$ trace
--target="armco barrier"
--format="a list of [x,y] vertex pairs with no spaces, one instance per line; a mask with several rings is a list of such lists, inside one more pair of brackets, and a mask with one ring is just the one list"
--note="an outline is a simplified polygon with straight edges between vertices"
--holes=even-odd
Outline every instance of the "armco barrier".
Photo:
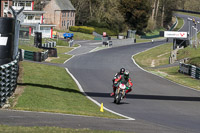
[[0,107],[1,107],[5,104],[7,99],[13,94],[16,88],[17,84],[18,72],[19,72],[18,59],[19,56],[18,55],[17,59],[7,64],[1,65],[0,68]]
[[199,79],[200,79],[200,68],[196,67],[197,66],[182,63],[180,63],[179,66],[179,72],[182,73],[186,74],[192,77],[192,78]]

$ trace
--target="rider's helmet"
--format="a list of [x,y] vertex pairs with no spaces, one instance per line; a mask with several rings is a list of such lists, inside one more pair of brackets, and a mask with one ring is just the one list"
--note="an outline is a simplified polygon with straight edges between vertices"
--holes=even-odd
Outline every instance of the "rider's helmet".
[[125,70],[125,68],[121,68],[120,70],[120,74],[124,74]]
[[124,78],[127,79],[129,78],[129,71],[126,70],[124,73]]

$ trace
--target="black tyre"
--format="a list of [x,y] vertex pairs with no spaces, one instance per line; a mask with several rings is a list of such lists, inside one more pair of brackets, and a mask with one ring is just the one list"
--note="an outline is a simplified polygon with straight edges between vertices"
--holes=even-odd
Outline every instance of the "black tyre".
[[120,92],[116,98],[116,103],[119,104],[121,100],[122,94]]

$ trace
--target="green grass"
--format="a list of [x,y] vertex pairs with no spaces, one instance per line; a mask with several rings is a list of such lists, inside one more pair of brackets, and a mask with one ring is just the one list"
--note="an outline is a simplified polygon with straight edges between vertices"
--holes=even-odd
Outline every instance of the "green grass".
[[174,12],[176,13],[186,15],[196,17],[200,17],[200,15],[198,14],[189,13],[183,12]]
[[49,57],[51,63],[57,63],[62,64],[68,59],[72,57],[72,55],[63,54],[66,53],[72,50],[73,48],[72,47],[68,47],[60,46],[61,47],[57,47],[57,53],[58,57],[57,58],[53,57]]
[[23,49],[28,51],[39,52],[46,51],[41,49],[34,47],[36,46],[24,45],[19,45],[19,49]]
[[200,67],[200,47],[196,48],[188,47],[184,49],[178,51],[178,57],[177,55],[178,60],[185,58],[189,58],[189,62],[187,62],[187,63]]
[[[152,66],[154,63],[154,66],[159,66],[169,64],[169,57],[172,45],[171,43],[167,43],[169,44],[165,44],[155,48],[149,49],[151,50],[146,51],[134,56],[135,61],[141,66],[144,67],[152,67]],[[153,62],[153,64],[151,63]]]
[[[178,83],[180,84],[200,90],[200,84],[199,80],[191,78],[190,76],[182,74],[178,72],[179,68],[177,65],[177,67],[173,67],[152,69],[151,66],[154,59],[155,68],[157,66],[169,64],[169,56],[172,45],[173,44],[165,44],[160,46],[159,46],[149,50],[143,52],[133,57],[137,63],[138,64],[142,67],[149,71],[150,71],[155,74],[161,76]],[[194,63],[195,62],[200,62],[200,58],[193,58],[197,56],[199,57],[199,53],[200,53],[199,49],[195,49],[189,47],[179,51],[178,57],[179,59],[187,57],[194,57],[191,59],[195,59]]]
[[175,26],[175,30],[174,28],[173,31],[177,31],[183,26],[184,22],[184,20],[182,18],[178,17],[177,16],[178,23],[176,27]]
[[10,126],[0,125],[0,132],[5,133],[123,133],[125,132],[116,131],[112,131],[98,130],[82,129],[71,129],[67,128],[51,127],[28,127],[14,126]]
[[200,90],[200,84],[199,80],[191,78],[190,76],[182,74],[178,72],[179,68],[178,66],[176,67],[165,68],[159,69],[154,69],[152,72],[159,75],[164,77],[175,82],[183,85],[186,86],[194,88]]
[[157,29],[151,32],[147,32],[146,35],[146,36],[150,36],[159,35],[160,33],[160,31],[165,31],[165,29]]
[[[69,33],[73,33],[74,35],[73,39],[76,40],[94,40],[94,36],[91,34],[87,34],[79,32],[75,32],[69,31],[69,32]],[[54,30],[61,33],[65,33],[68,32],[68,31],[58,30]]]
[[70,33],[74,33],[74,38],[72,39],[77,40],[94,40],[95,35],[94,37],[92,34],[88,34],[77,32],[71,32],[70,30]]
[[[85,97],[79,90],[76,84],[64,68],[57,67],[53,66],[48,66],[46,65],[27,62],[22,63],[24,73],[23,74],[23,78],[22,83],[19,88],[25,87],[24,92],[19,98],[16,105],[12,109],[24,110],[39,111],[54,112],[74,114],[81,115],[96,116],[100,117],[117,118],[122,118],[106,111],[104,113],[100,112],[100,108]],[[62,63],[71,57],[70,55],[61,54],[69,51],[73,49],[68,47],[57,47],[57,51],[60,58],[52,60],[52,62],[57,63]],[[10,99],[14,102],[15,100]]]
[[23,76],[23,83],[19,84],[20,86],[24,86],[25,88],[23,94],[20,96],[16,105],[13,109],[22,110],[40,111],[49,112],[57,112],[62,113],[82,115],[93,116],[113,118],[120,118],[120,117],[106,111],[104,113],[100,112],[100,107],[99,107],[86,98],[79,90],[76,84],[64,68],[57,67],[53,66],[48,66],[46,65],[27,62],[23,62],[24,75]]

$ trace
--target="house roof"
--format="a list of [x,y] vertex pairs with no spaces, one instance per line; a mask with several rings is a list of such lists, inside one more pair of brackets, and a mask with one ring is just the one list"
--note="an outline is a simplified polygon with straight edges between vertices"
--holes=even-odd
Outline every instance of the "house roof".
[[60,8],[60,10],[76,10],[72,4],[70,0],[55,0],[57,4]]

